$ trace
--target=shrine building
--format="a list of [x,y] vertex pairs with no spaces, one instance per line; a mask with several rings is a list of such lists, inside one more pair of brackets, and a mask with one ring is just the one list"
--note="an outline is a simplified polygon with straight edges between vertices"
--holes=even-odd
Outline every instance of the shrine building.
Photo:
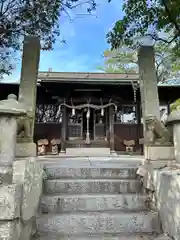
[[[53,141],[58,143],[59,153],[71,148],[102,148],[124,153],[128,151],[139,154],[143,152],[143,131],[142,116],[138,74],[99,73],[69,72],[56,72],[48,71],[46,72],[39,72],[38,76],[36,110],[36,120],[34,128],[34,140],[37,144],[40,140],[46,140],[46,154],[52,154],[52,149]],[[174,85],[160,84],[158,88],[161,115],[168,114],[170,110],[170,104],[180,97],[179,85]],[[19,84],[0,83],[1,95],[1,100],[7,98],[8,94],[13,93],[18,96]]]

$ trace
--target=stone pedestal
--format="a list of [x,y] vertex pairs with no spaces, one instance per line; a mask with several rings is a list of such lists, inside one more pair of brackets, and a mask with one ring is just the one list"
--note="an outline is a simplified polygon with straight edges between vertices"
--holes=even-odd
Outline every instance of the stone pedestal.
[[175,157],[174,154],[174,146],[170,145],[145,145],[144,148],[144,155],[146,160],[155,161],[167,161],[165,162],[173,161]]
[[173,111],[169,116],[167,120],[167,124],[171,126],[172,126],[173,132],[174,151],[175,159],[178,164],[180,163],[180,112],[179,110],[177,111]]
[[167,162],[174,160],[174,147],[172,141],[172,136],[168,130],[164,125],[164,124],[159,121],[156,117],[152,116],[153,117],[148,117],[145,119],[146,131],[146,137],[145,141],[144,150],[145,159],[149,161],[169,161]]
[[16,145],[16,157],[35,157],[37,154],[37,147],[35,143],[33,142],[17,142]]
[[22,131],[24,127],[24,131],[20,132],[17,139],[17,155],[22,157],[31,156],[36,156],[36,146],[33,142],[34,128],[35,119],[36,103],[37,82],[40,50],[40,39],[37,37],[25,36],[24,41],[23,52],[22,63],[21,78],[19,90],[19,99],[18,97],[19,102],[23,104],[25,109],[27,110],[27,117],[21,120],[22,127]]
[[0,166],[1,180],[2,182],[11,183],[12,181],[12,164],[15,158],[16,142],[17,126],[17,122],[16,118],[19,116],[23,116],[26,115],[26,111],[23,109],[21,104],[16,100],[16,96],[12,94],[10,94],[7,100],[4,100],[0,102]]

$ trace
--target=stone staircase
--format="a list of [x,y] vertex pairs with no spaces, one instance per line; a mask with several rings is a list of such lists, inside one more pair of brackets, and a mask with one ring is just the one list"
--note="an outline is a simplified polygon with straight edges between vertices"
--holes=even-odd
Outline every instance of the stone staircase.
[[77,240],[75,239],[83,240],[92,239],[97,240],[154,239],[154,234],[160,233],[160,223],[158,213],[148,209],[148,196],[143,193],[140,182],[136,177],[137,162],[119,161],[101,161],[97,160],[89,161],[67,160],[67,162],[56,159],[51,161],[44,162],[47,178],[44,182],[43,194],[40,205],[40,213],[36,221],[38,230],[37,235],[34,239],[39,240]]

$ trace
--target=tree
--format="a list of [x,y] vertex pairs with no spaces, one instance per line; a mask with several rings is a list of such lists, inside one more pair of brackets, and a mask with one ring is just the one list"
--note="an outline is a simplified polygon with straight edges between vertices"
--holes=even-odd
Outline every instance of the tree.
[[52,49],[53,44],[60,33],[59,21],[60,15],[64,12],[68,15],[68,10],[72,10],[79,5],[84,3],[87,4],[87,10],[89,14],[94,8],[95,10],[96,5],[94,0],[83,1],[77,0],[1,0],[0,3],[0,74],[10,74],[13,67],[10,60],[11,56],[14,51],[20,50],[21,46],[22,38],[26,35],[33,35],[40,36],[43,50],[48,50]]
[[173,49],[172,45],[167,45],[166,43],[158,42],[157,43],[155,46],[155,60],[156,70],[158,81],[162,82],[165,81],[176,79],[178,79],[180,76],[180,54],[179,56],[174,53],[174,47]]
[[103,53],[104,62],[104,66],[102,67],[98,67],[98,69],[108,73],[137,73],[138,71],[138,69],[136,57],[136,52],[133,50],[128,49],[124,48],[119,48],[121,49],[107,50]]
[[125,14],[122,20],[117,21],[114,26],[112,30],[107,34],[107,41],[111,44],[112,48],[118,48],[122,43],[122,42],[128,46],[132,46],[134,44],[134,40],[145,35],[150,35],[156,42],[160,41],[168,45],[170,44],[174,54],[177,56],[180,56],[180,50],[179,52],[180,44],[180,4],[179,0],[126,0],[123,5],[123,9]]
[[[118,49],[110,50],[106,50],[103,55],[105,60],[104,62],[104,66],[102,67],[97,68],[104,71],[104,72],[123,73],[138,73],[138,64],[137,51],[134,49],[130,49],[124,46],[124,47]],[[174,79],[179,77],[180,75],[180,58],[174,56],[172,48],[167,47],[167,45],[163,43],[157,43],[155,46],[155,62],[157,78],[158,82],[161,82],[166,81],[169,79]]]
[[180,98],[178,99],[170,105],[170,110],[171,112],[180,110]]

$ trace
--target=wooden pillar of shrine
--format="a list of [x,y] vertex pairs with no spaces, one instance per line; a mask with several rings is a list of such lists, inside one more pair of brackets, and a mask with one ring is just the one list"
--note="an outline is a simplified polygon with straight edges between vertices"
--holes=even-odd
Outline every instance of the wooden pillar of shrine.
[[110,106],[109,111],[109,135],[110,151],[112,152],[116,151],[115,150],[114,133],[114,107],[112,106]]
[[139,139],[140,141],[141,135],[141,104],[140,100],[137,100],[136,103],[136,118],[137,124],[136,122],[137,126],[136,130],[137,140],[137,145],[140,146],[140,150],[142,154],[143,152],[143,144],[140,144]]
[[61,152],[66,152],[66,141],[67,125],[67,110],[65,106],[63,108],[62,114],[62,118],[61,133]]
[[107,107],[105,110],[105,129],[106,133],[105,131],[106,136],[106,140],[110,139],[109,138],[109,112]]

